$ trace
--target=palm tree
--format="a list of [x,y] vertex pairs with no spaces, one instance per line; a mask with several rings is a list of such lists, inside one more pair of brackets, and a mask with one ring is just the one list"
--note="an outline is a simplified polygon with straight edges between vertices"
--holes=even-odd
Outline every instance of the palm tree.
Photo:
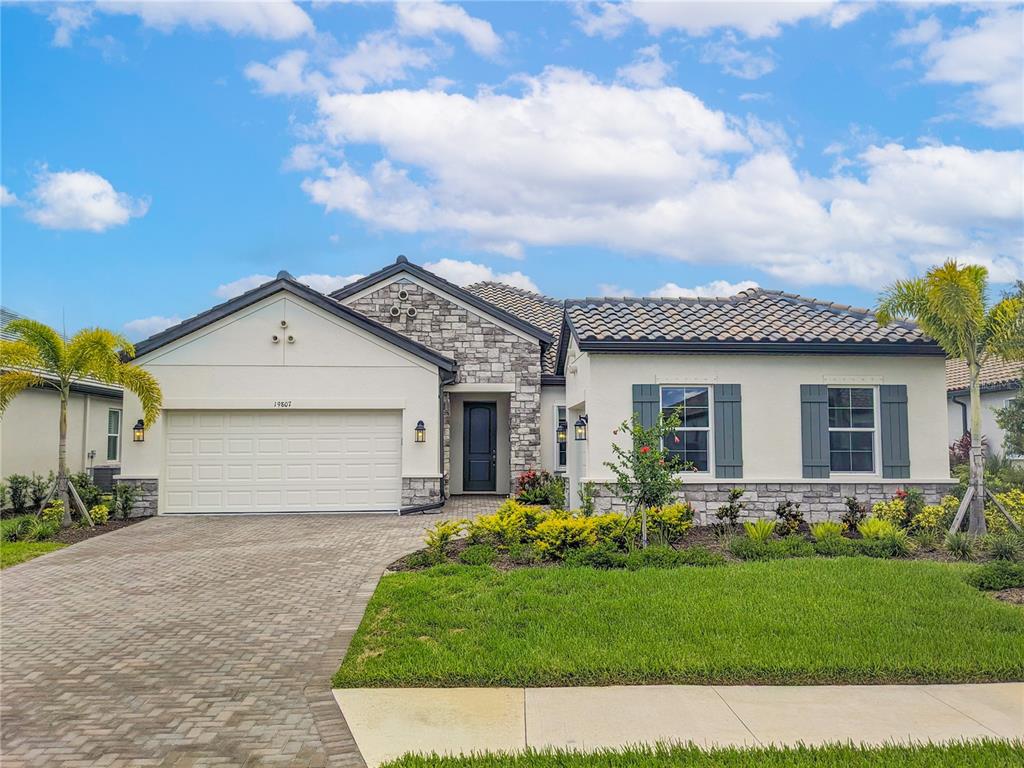
[[987,306],[988,271],[983,267],[971,265],[961,267],[953,260],[929,270],[923,278],[899,281],[888,287],[881,295],[876,313],[879,324],[885,325],[896,319],[911,319],[943,348],[949,357],[965,359],[969,372],[970,392],[971,445],[969,501],[970,505],[969,532],[978,535],[986,533],[984,510],[984,459],[981,441],[981,409],[979,375],[983,366],[993,354],[1012,360],[1024,359],[1024,300],[1019,296],[1008,296],[992,306]]
[[[119,334],[99,328],[81,330],[68,341],[44,323],[19,317],[6,325],[5,330],[13,339],[0,339],[0,363],[4,370],[0,371],[0,415],[18,393],[29,387],[53,387],[60,394],[58,465],[57,482],[49,497],[55,496],[64,502],[64,526],[71,524],[71,503],[75,494],[68,477],[66,455],[68,402],[72,383],[86,378],[121,386],[138,397],[142,406],[145,426],[150,426],[158,417],[162,402],[162,394],[156,379],[148,372],[125,361],[134,356],[134,348],[126,338]],[[84,518],[89,520],[87,511],[80,508]]]

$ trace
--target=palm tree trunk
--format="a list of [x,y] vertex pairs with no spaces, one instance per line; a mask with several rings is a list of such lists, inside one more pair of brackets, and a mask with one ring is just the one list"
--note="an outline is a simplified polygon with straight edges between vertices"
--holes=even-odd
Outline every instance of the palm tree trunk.
[[62,522],[63,527],[71,526],[71,501],[68,488],[68,478],[66,458],[67,446],[67,414],[69,395],[69,388],[62,387],[60,391],[60,412],[59,435],[57,497],[64,503],[64,512]]
[[971,447],[970,452],[970,481],[975,491],[971,504],[968,528],[970,534],[981,536],[987,534],[987,526],[984,511],[985,502],[984,489],[984,457],[982,444],[981,419],[980,366],[975,362],[971,362],[970,369]]

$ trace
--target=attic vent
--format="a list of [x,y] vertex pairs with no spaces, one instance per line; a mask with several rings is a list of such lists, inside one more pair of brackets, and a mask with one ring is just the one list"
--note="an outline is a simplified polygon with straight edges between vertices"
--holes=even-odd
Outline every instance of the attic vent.
[[390,315],[395,318],[399,317],[401,314],[401,310],[399,306],[395,305],[390,308]]
[[416,316],[417,312],[416,308],[409,306],[406,311],[407,315],[411,318]]
[[405,289],[400,289],[398,294],[398,298],[403,301],[409,299],[409,292]]

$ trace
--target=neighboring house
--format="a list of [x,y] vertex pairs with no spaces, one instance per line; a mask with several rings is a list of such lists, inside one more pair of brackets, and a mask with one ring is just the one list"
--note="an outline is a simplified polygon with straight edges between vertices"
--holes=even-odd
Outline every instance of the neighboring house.
[[[121,457],[123,428],[121,388],[97,382],[78,382],[73,385],[68,410],[67,461],[70,472],[94,470],[97,481],[106,487],[118,469]],[[59,438],[59,394],[54,388],[46,386],[23,391],[14,398],[0,419],[0,479],[13,474],[45,474],[56,470]],[[7,339],[13,338],[5,329],[8,323],[20,315],[5,308],[0,308],[0,337]]]
[[[1024,362],[1013,362],[993,357],[982,368],[980,375],[982,418],[982,436],[991,451],[1003,454],[1005,432],[996,424],[995,409],[1003,408],[1013,399],[1020,396],[1021,379],[1024,375]],[[963,359],[946,361],[946,383],[948,402],[948,439],[950,443],[957,441],[970,429],[969,405],[970,401],[968,368]]]
[[[880,329],[868,312],[759,289],[729,299],[685,300],[603,299],[563,302],[493,282],[461,288],[400,257],[396,262],[326,297],[287,274],[137,344],[137,362],[159,378],[166,411],[141,442],[127,444],[122,479],[143,488],[143,509],[162,513],[292,511],[415,511],[439,507],[450,494],[511,492],[518,473],[534,468],[564,472],[574,499],[582,482],[593,482],[600,509],[614,506],[608,468],[615,427],[635,410],[648,423],[660,409],[683,405],[685,425],[679,432],[678,453],[701,471],[686,475],[686,495],[702,513],[713,509],[733,485],[747,487],[750,515],[773,513],[776,501],[793,497],[818,516],[842,510],[844,495],[879,500],[901,487],[918,486],[931,501],[950,487],[944,424],[944,358],[940,348],[907,323]],[[126,400],[126,422],[133,425],[142,412],[132,396]],[[574,440],[575,423],[586,424],[586,440]],[[562,418],[568,429],[567,440],[557,440]]]

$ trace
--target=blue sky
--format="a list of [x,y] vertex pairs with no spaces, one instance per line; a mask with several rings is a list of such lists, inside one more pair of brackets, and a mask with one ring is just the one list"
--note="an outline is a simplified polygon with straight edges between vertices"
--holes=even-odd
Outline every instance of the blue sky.
[[998,289],[1024,276],[1024,30],[1021,5],[817,3],[444,3],[282,3],[5,3],[2,13],[2,302],[16,311],[68,329],[100,324],[141,338],[286,269],[324,290],[383,266],[401,253],[460,283],[494,276],[557,296],[726,294],[754,284],[869,306],[882,286],[950,257],[988,265]]

